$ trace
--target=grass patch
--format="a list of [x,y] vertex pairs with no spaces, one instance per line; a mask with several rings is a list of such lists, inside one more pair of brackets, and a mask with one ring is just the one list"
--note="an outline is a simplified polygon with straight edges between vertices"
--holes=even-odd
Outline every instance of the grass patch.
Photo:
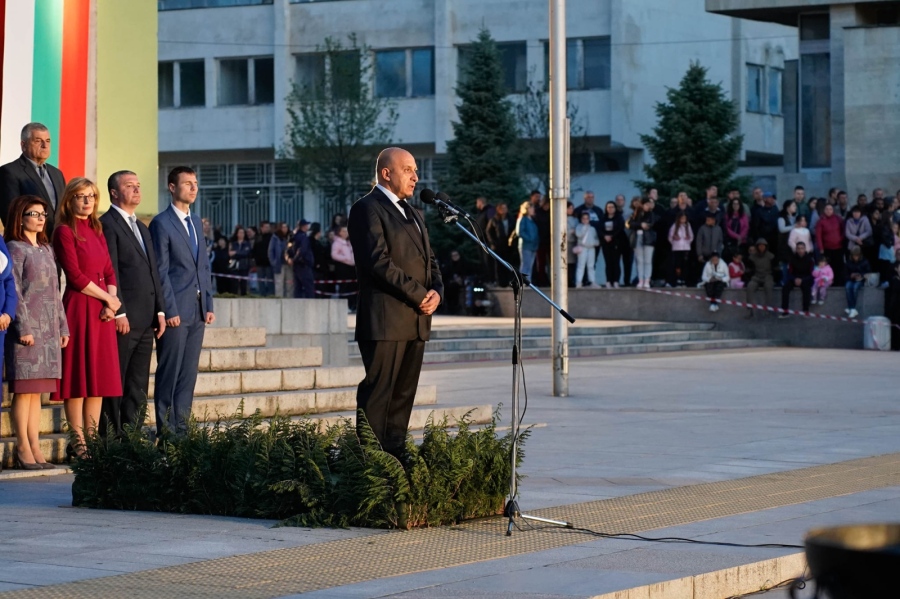
[[[367,423],[358,429],[347,419],[320,431],[318,423],[306,419],[294,420],[287,416],[261,417],[259,412],[246,418],[241,411],[208,425],[191,420],[186,435],[154,441],[143,427],[131,427],[122,439],[94,435],[87,440],[87,458],[74,462],[73,505],[92,508],[153,511],[275,519],[287,526],[356,526],[380,528],[408,528],[443,525],[502,513],[509,487],[512,434],[497,435],[499,405],[490,423],[474,431],[469,414],[452,424],[458,428],[452,433],[447,418],[437,422],[429,419],[420,446],[408,437],[404,454],[398,459],[382,450]],[[521,463],[527,430],[519,436],[517,459]]]

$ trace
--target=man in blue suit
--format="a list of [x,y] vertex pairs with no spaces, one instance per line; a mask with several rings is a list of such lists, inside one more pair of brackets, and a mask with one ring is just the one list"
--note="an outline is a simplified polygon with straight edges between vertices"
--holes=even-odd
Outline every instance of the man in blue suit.
[[175,167],[168,175],[168,189],[172,198],[172,204],[154,218],[149,226],[156,255],[167,327],[166,332],[157,342],[157,363],[154,398],[158,434],[168,431],[174,433],[184,433],[191,410],[205,326],[214,323],[211,272],[208,257],[202,242],[202,220],[189,210],[197,198],[198,184],[196,173],[188,167]]

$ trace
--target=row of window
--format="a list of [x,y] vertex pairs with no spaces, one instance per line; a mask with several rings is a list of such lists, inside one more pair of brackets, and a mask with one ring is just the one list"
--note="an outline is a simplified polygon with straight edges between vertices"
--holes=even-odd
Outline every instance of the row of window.
[[[200,8],[210,8],[236,6],[265,5],[269,5],[273,4],[273,0],[157,0],[158,8],[159,11],[177,10]],[[333,0],[288,0],[292,3],[306,3],[326,1],[335,1]]]
[[746,108],[747,112],[777,115],[782,115],[782,87],[783,73],[782,69],[752,64],[747,64],[747,89]]
[[[434,96],[435,90],[434,47],[418,47],[401,49],[379,50],[374,52],[374,92],[377,97],[393,98]],[[274,59],[269,57],[218,59],[217,106],[237,105],[269,104],[274,102]],[[323,97],[327,87],[338,96],[359,93],[360,71],[359,54],[353,50],[330,56],[321,53],[305,54],[296,56],[295,83],[314,97]],[[610,45],[608,37],[568,40],[567,61],[567,81],[569,90],[610,89]],[[203,106],[207,103],[204,60],[159,62],[159,108]],[[526,91],[528,78],[525,42],[498,43],[505,86],[509,93],[520,93]],[[459,46],[459,76],[461,80],[471,57],[471,46]],[[549,65],[549,48],[544,43],[545,65]]]

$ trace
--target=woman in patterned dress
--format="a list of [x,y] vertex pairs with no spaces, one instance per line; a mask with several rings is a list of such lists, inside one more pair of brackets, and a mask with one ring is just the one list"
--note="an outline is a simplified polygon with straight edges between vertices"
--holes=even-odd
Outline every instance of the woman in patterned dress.
[[85,434],[90,434],[99,422],[103,397],[120,397],[122,392],[114,318],[121,304],[117,297],[116,281],[107,245],[97,213],[99,190],[93,182],[84,178],[76,178],[68,183],[59,204],[53,236],[53,245],[57,259],[66,277],[66,288],[62,300],[71,337],[68,346],[62,350],[62,372],[59,393],[51,399],[63,400],[68,423],[79,439],[73,450],[82,457]]
[[5,234],[12,262],[18,302],[15,318],[9,328],[6,356],[6,369],[12,401],[12,416],[17,438],[17,450],[16,459],[20,467],[33,470],[54,467],[46,461],[41,451],[39,437],[41,417],[41,393],[57,392],[61,373],[61,349],[67,345],[69,332],[60,296],[55,258],[45,232],[51,206],[38,196],[20,196],[13,201],[10,207]]

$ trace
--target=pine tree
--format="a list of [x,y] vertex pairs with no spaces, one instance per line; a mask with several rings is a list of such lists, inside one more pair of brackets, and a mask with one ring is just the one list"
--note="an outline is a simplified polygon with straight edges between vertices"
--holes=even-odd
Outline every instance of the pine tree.
[[734,178],[743,141],[743,135],[739,133],[739,114],[736,104],[728,99],[720,84],[713,84],[707,77],[708,69],[697,63],[692,63],[677,89],[668,89],[666,102],[656,103],[658,122],[651,135],[642,135],[641,140],[655,162],[644,166],[647,181],[636,181],[637,186],[646,189],[656,187],[663,198],[673,197],[682,190],[695,199],[703,198],[705,189],[710,185],[716,185],[721,189],[733,185],[743,189],[750,183],[746,177]]
[[[511,103],[507,100],[499,52],[488,30],[482,29],[467,53],[468,59],[456,91],[461,102],[458,108],[459,121],[453,123],[454,139],[447,143],[448,173],[441,181],[441,187],[456,201],[472,213],[476,197],[483,196],[491,203],[506,202],[513,213],[518,203],[524,200],[524,189],[520,163],[515,151],[518,140],[517,128]],[[475,255],[470,243],[457,229],[439,223],[429,227],[435,252],[442,258],[450,249],[461,248],[469,258]],[[437,221],[436,211],[430,211],[429,216],[432,223]]]

